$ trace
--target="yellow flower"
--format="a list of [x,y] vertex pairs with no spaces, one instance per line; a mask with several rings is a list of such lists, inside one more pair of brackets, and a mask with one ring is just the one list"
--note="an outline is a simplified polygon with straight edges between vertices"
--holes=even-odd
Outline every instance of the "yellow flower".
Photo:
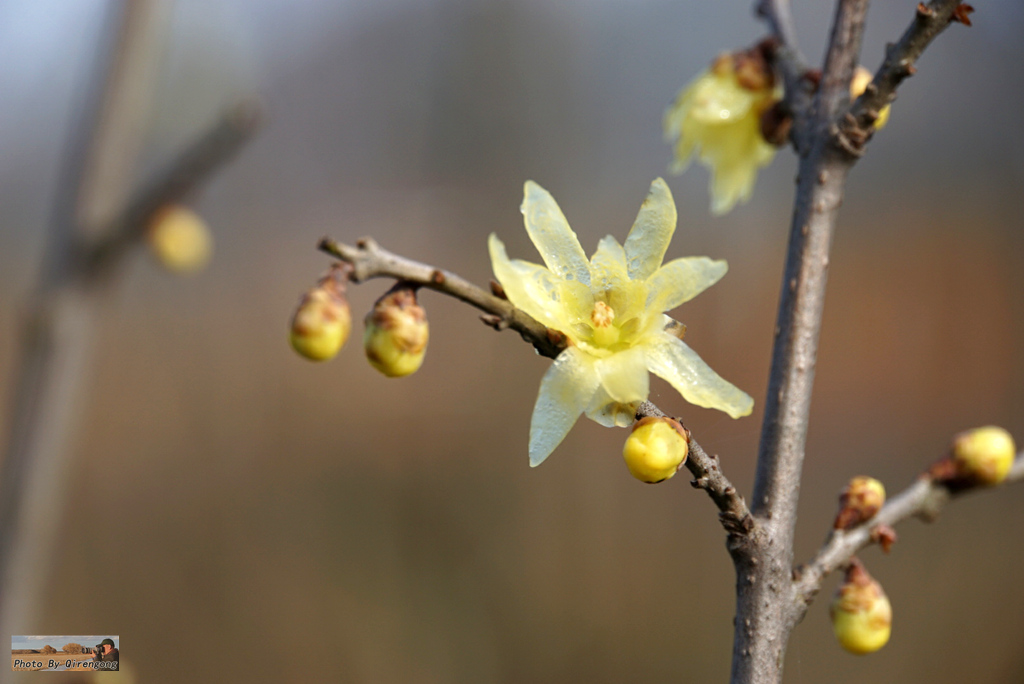
[[544,376],[533,413],[529,447],[531,466],[540,465],[564,438],[582,412],[604,426],[627,426],[633,422],[638,405],[649,397],[649,371],[665,379],[691,403],[724,411],[734,418],[750,414],[754,400],[713,372],[681,339],[665,330],[674,321],[663,314],[696,296],[725,275],[727,263],[703,257],[683,258],[661,265],[676,225],[676,209],[666,182],[656,178],[623,247],[611,235],[602,239],[589,262],[578,240],[551,194],[530,180],[525,184],[522,210],[527,231],[548,268],[521,260],[510,260],[502,242],[492,233],[489,248],[494,272],[511,303],[545,325],[566,335],[569,343]]
[[672,173],[683,173],[695,153],[711,173],[710,186],[712,214],[721,215],[732,209],[737,202],[746,202],[750,198],[759,168],[768,164],[775,154],[775,148],[765,140],[761,132],[761,116],[779,99],[771,69],[756,48],[749,51],[720,56],[708,71],[698,77],[679,94],[675,103],[666,110],[663,123],[666,140],[675,143]]
[[[850,84],[850,89],[851,101],[857,99],[865,90],[867,86],[873,79],[873,75],[865,68],[861,66],[857,66]],[[875,130],[879,130],[885,126],[890,116],[891,105],[887,105],[880,110],[874,125]]]

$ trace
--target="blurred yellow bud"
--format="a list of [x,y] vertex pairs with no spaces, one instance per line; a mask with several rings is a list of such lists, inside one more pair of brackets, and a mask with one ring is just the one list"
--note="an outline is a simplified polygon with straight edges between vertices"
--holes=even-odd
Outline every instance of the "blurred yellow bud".
[[[726,213],[738,203],[746,202],[751,196],[758,169],[771,161],[776,149],[762,134],[762,116],[769,112],[782,95],[776,87],[770,59],[771,49],[768,43],[762,43],[748,50],[720,56],[707,71],[700,75],[685,88],[665,113],[663,123],[666,141],[674,141],[674,162],[671,169],[676,174],[684,171],[695,154],[711,172],[712,213],[718,215]],[[784,134],[776,130],[772,135],[784,139]]]
[[303,295],[292,318],[290,340],[293,347],[299,354],[310,360],[322,361],[334,358],[347,339],[351,328],[351,313],[345,294],[347,274],[343,266],[336,264],[312,288]]
[[[862,66],[858,66],[855,71],[850,86],[850,92],[851,100],[854,100],[862,94],[873,79],[872,73]],[[890,116],[891,105],[887,105],[879,111],[878,116],[874,124],[874,129],[879,130],[885,126]]]
[[657,483],[671,478],[688,456],[688,440],[685,430],[677,421],[670,418],[645,417],[635,423],[632,430],[623,447],[623,456],[627,466],[634,477],[646,483]]
[[195,272],[203,268],[209,261],[213,250],[213,239],[210,231],[201,217],[186,207],[174,204],[166,206],[157,211],[149,225],[148,239],[152,252],[163,266],[171,272],[182,274]]
[[400,377],[410,375],[419,369],[423,361],[429,336],[429,328],[424,309],[418,305],[415,290],[407,286],[395,287],[377,301],[370,313],[365,317],[364,347],[367,358],[373,367],[388,377]]
[[891,604],[878,582],[874,581],[859,560],[854,558],[847,570],[844,582],[839,586],[830,608],[830,612],[834,633],[841,646],[853,654],[861,655],[877,651],[887,643],[891,634],[892,612]]
[[874,517],[885,503],[886,495],[883,484],[874,478],[862,476],[852,478],[840,496],[840,509],[835,520],[834,528],[846,530],[853,528]]
[[974,484],[995,485],[1003,481],[1011,469],[1016,454],[1016,450],[1013,438],[1005,429],[994,426],[987,426],[966,431],[956,436],[953,441],[952,454],[959,476]]

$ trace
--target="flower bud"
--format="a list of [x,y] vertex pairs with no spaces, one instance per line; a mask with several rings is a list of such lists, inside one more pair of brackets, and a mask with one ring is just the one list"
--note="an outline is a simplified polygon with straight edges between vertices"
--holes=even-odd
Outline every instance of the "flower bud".
[[372,366],[388,377],[400,377],[410,375],[419,369],[423,361],[429,336],[429,329],[424,309],[418,305],[415,290],[407,285],[397,285],[393,289],[379,299],[365,319],[364,346],[367,358]]
[[627,466],[634,477],[646,483],[657,483],[671,478],[688,456],[688,437],[685,430],[678,421],[667,417],[645,417],[635,423],[623,449],[623,456]]
[[954,438],[952,449],[952,457],[956,465],[958,476],[971,484],[996,485],[1005,479],[1011,468],[1016,454],[1016,450],[1013,438],[1007,431],[1000,427],[988,426],[962,432]]
[[301,299],[292,319],[290,338],[293,349],[309,360],[322,361],[334,358],[347,339],[351,328],[351,313],[345,294],[346,270],[341,264],[335,264]]
[[[858,98],[866,89],[873,79],[871,72],[862,66],[858,66],[853,75],[850,86],[850,92],[851,100]],[[878,112],[878,116],[874,124],[874,129],[879,130],[885,126],[890,115],[891,105],[886,105]]]
[[884,504],[886,496],[884,486],[876,479],[864,476],[853,477],[840,495],[840,509],[833,524],[835,529],[849,530],[874,517]]
[[830,608],[830,612],[834,633],[841,646],[851,653],[861,655],[877,651],[887,643],[891,635],[892,612],[891,604],[878,582],[873,580],[859,560],[854,557],[847,569],[844,581],[838,588]]
[[199,271],[207,264],[212,254],[213,246],[212,235],[202,218],[186,207],[177,204],[164,206],[154,214],[148,229],[148,239],[152,252],[163,266],[169,271],[181,274]]

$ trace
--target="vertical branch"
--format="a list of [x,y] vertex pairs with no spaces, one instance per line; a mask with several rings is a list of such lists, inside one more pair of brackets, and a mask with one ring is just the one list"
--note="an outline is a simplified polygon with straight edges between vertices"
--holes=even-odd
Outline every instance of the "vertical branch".
[[[166,166],[125,201],[122,190],[128,179],[113,173],[87,185],[85,172],[97,159],[106,161],[109,171],[131,168],[127,161],[115,158],[132,150],[113,135],[101,136],[102,144],[94,142],[95,132],[106,130],[96,113],[111,116],[111,104],[134,109],[144,92],[135,87],[133,97],[117,91],[135,78],[118,78],[105,86],[110,57],[98,58],[96,76],[86,84],[89,103],[71,149],[56,206],[40,282],[29,304],[18,366],[19,375],[11,401],[12,422],[0,472],[0,633],[35,632],[42,593],[48,578],[72,462],[69,445],[91,356],[92,343],[107,283],[128,254],[143,242],[147,224],[163,204],[183,198],[239,150],[258,126],[258,110],[252,103],[233,107]],[[125,3],[118,4],[117,25],[126,22],[118,44],[150,50],[155,43],[131,38],[138,28],[151,27],[161,14],[140,10],[141,2],[135,2],[132,13],[124,14]],[[108,194],[120,195],[115,216],[103,220],[88,237],[79,206],[110,207]],[[133,131],[141,134],[142,124],[135,115],[120,112],[114,119],[134,121]],[[119,60],[132,62],[144,56],[125,50],[116,53]],[[104,56],[113,50],[104,39]],[[137,72],[130,68],[120,71],[121,76]],[[0,674],[0,682],[11,676]]]
[[742,553],[734,554],[737,570],[737,607],[732,682],[781,682],[784,655],[789,635],[798,618],[793,606],[792,586],[793,542],[817,349],[822,316],[831,242],[848,170],[852,162],[834,146],[832,133],[835,119],[848,102],[849,83],[858,57],[868,0],[839,0],[820,87],[807,123],[812,144],[800,161],[798,184],[778,314],[766,406],[751,508],[758,524]]
[[117,55],[118,37],[125,23],[127,2],[110,2],[89,74],[83,79],[78,108],[58,181],[39,281],[28,307],[9,415],[8,438],[0,471],[0,634],[29,632],[45,578],[42,561],[49,550],[46,539],[33,539],[32,530],[40,530],[39,521],[47,520],[55,527],[62,499],[49,496],[48,488],[61,479],[68,430],[93,332],[91,305],[82,288],[73,285],[72,275],[77,254],[78,210],[92,146],[93,134],[103,109],[111,66]]

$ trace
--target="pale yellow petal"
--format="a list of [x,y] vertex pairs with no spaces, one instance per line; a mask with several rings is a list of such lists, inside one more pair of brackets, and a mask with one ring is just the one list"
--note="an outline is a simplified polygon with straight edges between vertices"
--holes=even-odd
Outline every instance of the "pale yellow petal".
[[662,178],[658,178],[651,184],[649,192],[626,239],[624,247],[629,277],[634,280],[645,280],[660,267],[672,236],[676,228],[677,216],[676,207],[669,188]]
[[488,245],[494,273],[510,302],[538,321],[551,328],[559,329],[562,324],[559,286],[561,282],[550,271],[539,265],[520,260],[510,260],[506,252],[505,246],[495,234],[490,234]]
[[720,377],[690,348],[678,338],[663,332],[649,336],[645,346],[647,365],[649,370],[667,381],[690,403],[707,408],[719,409],[734,418],[749,415],[753,408],[753,398]]
[[614,354],[598,361],[595,365],[602,386],[612,399],[621,403],[628,403],[646,400],[649,393],[649,379],[645,353],[641,347],[635,347]]
[[647,281],[648,292],[646,304],[647,311],[660,313],[671,310],[694,297],[715,283],[724,276],[728,269],[727,263],[722,260],[715,260],[705,257],[690,257],[673,260],[656,271]]
[[586,411],[586,416],[591,420],[605,427],[627,427],[633,423],[641,401],[637,401],[625,404],[614,401],[603,388],[599,387]]
[[521,207],[527,232],[541,255],[544,262],[555,275],[566,280],[576,280],[589,286],[590,270],[589,263],[576,235],[572,230],[562,212],[552,196],[544,189],[532,181],[527,181],[524,186],[524,199]]
[[629,280],[626,263],[625,251],[615,238],[609,235],[604,238],[599,242],[597,250],[591,259],[591,290],[598,295],[620,287]]
[[530,465],[534,467],[542,463],[563,440],[580,415],[589,404],[600,383],[594,359],[574,347],[569,347],[558,356],[543,377],[531,420],[529,453]]
[[707,124],[718,124],[739,119],[748,114],[756,98],[755,93],[740,86],[734,74],[720,75],[709,73],[697,79],[684,95],[690,106],[688,116]]

